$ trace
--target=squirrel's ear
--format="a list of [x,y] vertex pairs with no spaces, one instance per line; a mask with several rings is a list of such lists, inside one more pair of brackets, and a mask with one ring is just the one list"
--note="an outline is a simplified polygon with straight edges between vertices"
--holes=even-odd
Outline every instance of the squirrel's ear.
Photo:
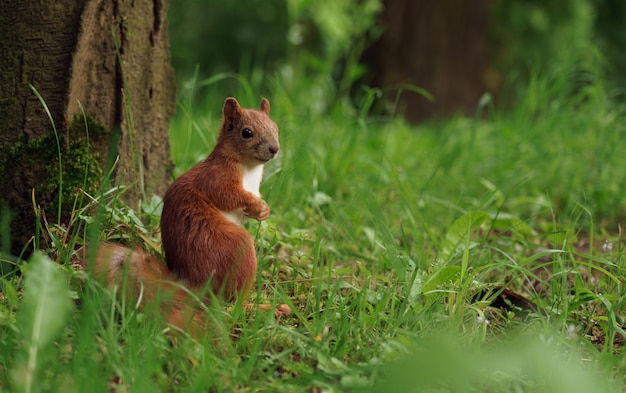
[[240,108],[239,104],[235,98],[231,97],[230,97],[225,100],[223,108],[223,114],[225,119],[229,119],[231,120],[235,118],[239,117],[241,108]]
[[269,101],[265,98],[262,98],[261,104],[260,106],[260,110],[268,115],[270,114],[270,105]]

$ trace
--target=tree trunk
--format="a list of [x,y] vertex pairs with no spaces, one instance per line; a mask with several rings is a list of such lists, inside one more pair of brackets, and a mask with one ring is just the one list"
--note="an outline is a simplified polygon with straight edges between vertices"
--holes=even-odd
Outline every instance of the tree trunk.
[[483,78],[486,52],[486,34],[488,26],[489,0],[464,1],[452,0],[426,1],[408,0],[385,0],[382,20],[385,30],[380,38],[364,55],[363,60],[375,74],[373,84],[384,89],[388,101],[395,102],[397,90],[410,85],[417,86],[429,92],[435,98],[432,102],[421,94],[404,89],[400,97],[398,110],[410,121],[417,121],[433,116],[449,115],[455,112],[472,113],[485,89]]
[[[11,219],[10,251],[18,255],[35,233],[36,222],[32,200],[43,209],[49,223],[67,223],[75,190],[84,188],[85,171],[90,175],[87,184],[95,188],[94,179],[103,173],[108,157],[120,156],[114,171],[115,180],[132,187],[123,196],[134,208],[143,195],[159,194],[163,192],[170,178],[172,166],[169,156],[168,126],[175,109],[175,83],[169,55],[169,43],[166,19],[168,0],[58,0],[3,2],[0,12],[0,116],[0,204],[5,223],[9,210]],[[58,132],[55,136],[50,119],[34,90],[38,92],[48,108]],[[0,240],[4,253],[9,250],[9,240],[4,236]],[[59,205],[59,193],[63,202]]]

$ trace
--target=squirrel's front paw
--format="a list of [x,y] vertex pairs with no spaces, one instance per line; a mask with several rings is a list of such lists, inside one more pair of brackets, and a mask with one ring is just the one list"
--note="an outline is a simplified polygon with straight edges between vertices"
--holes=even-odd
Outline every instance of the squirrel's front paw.
[[253,218],[259,221],[262,221],[268,218],[270,214],[270,208],[264,200],[260,200],[258,206],[251,207],[253,206],[247,206],[243,208],[244,215],[248,217]]

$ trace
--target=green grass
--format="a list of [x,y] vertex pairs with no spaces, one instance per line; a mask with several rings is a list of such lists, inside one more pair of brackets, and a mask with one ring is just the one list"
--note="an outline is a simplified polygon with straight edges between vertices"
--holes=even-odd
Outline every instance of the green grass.
[[[475,119],[455,118],[411,126],[398,119],[363,117],[342,103],[322,116],[315,110],[316,102],[307,102],[305,89],[300,94],[276,88],[267,94],[272,104],[272,116],[281,127],[281,155],[267,167],[262,193],[273,211],[268,221],[247,226],[255,237],[261,269],[251,300],[290,304],[294,315],[279,320],[267,313],[245,314],[240,306],[210,305],[214,335],[199,343],[187,337],[165,332],[161,321],[143,313],[71,266],[70,253],[48,250],[48,255],[61,263],[62,276],[41,256],[20,276],[5,279],[0,306],[0,389],[22,391],[158,392],[254,391],[527,392],[618,392],[624,390],[625,259],[620,225],[625,213],[626,156],[624,107],[612,103],[596,83],[572,92],[555,80],[536,78],[513,110],[490,109],[489,100]],[[192,100],[184,88],[171,131],[172,153],[179,174],[209,153],[215,139],[224,95],[202,93],[202,104]],[[158,199],[142,213],[122,207],[113,192],[103,196],[105,222],[77,221],[88,226],[80,236],[135,238],[152,241],[158,222]],[[62,294],[69,286],[74,302],[70,313],[43,313],[44,320],[32,316],[35,309],[58,308],[32,277],[49,275],[50,289]],[[504,289],[532,301],[533,309],[490,307],[491,303]],[[237,95],[243,106],[257,106],[260,101],[244,83]],[[41,337],[34,334],[38,327],[51,329]]]

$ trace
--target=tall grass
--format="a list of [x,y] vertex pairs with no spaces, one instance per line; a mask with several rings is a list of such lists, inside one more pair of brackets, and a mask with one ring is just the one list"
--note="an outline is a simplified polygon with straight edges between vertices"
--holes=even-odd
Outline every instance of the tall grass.
[[[272,116],[281,127],[281,154],[268,166],[261,192],[273,211],[267,222],[247,224],[256,241],[260,266],[256,289],[249,300],[290,304],[294,315],[278,319],[267,313],[246,313],[239,303],[230,306],[210,305],[214,338],[198,341],[165,329],[161,320],[141,312],[120,293],[103,288],[85,273],[72,268],[69,257],[61,259],[63,276],[55,285],[71,289],[75,302],[71,313],[47,316],[66,327],[44,343],[30,346],[46,354],[32,369],[36,380],[29,391],[267,391],[598,392],[621,392],[626,368],[622,354],[624,338],[624,252],[620,227],[626,201],[621,189],[626,180],[623,107],[612,104],[599,85],[589,85],[575,94],[562,94],[561,82],[536,76],[520,104],[510,111],[492,110],[474,119],[458,118],[412,126],[399,119],[366,117],[341,105],[320,115],[305,89],[270,88]],[[183,94],[171,130],[172,154],[180,174],[209,153],[216,137],[224,95],[236,95],[244,106],[257,107],[261,99],[252,93],[263,89],[238,76],[224,75],[209,80],[192,82]],[[29,358],[21,355],[26,325],[32,324],[32,307],[18,295],[37,297],[29,278],[50,270],[41,262],[29,264],[23,276],[5,280],[0,310],[0,388],[25,391],[21,378]],[[79,214],[89,227],[98,224],[97,236],[134,237],[159,248],[152,235],[158,220],[157,199],[146,212],[129,210],[118,202],[114,189],[98,197],[105,213],[92,218],[86,209]],[[234,77],[242,86],[222,92],[219,84]],[[514,295],[523,296],[528,302],[515,301]]]

